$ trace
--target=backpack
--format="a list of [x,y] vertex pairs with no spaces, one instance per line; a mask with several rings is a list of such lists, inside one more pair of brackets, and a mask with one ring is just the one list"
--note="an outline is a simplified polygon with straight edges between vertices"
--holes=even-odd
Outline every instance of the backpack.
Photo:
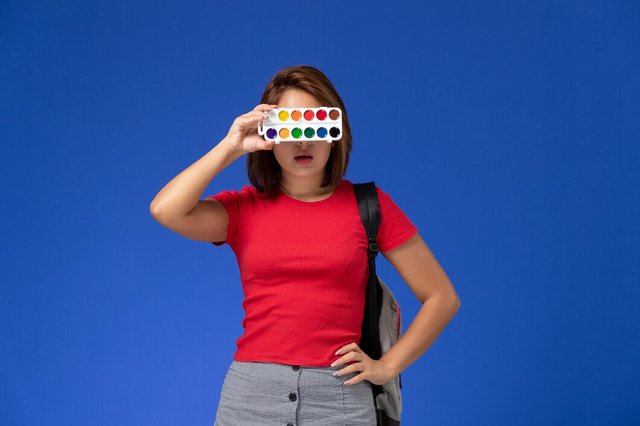
[[[359,346],[367,355],[376,360],[380,359],[400,337],[402,333],[400,307],[389,288],[376,273],[375,260],[379,250],[376,242],[376,238],[380,223],[380,212],[378,196],[374,181],[353,185],[360,214],[367,236],[369,244],[369,273],[362,327],[362,333]],[[373,396],[378,426],[399,426],[402,408],[401,390],[402,386],[400,373],[393,379],[385,385],[372,384]]]

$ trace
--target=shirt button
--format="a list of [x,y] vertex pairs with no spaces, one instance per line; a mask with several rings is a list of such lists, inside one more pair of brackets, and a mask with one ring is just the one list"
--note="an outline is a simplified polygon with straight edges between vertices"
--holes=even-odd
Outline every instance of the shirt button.
[[294,371],[298,371],[300,368],[300,366],[292,366],[292,368]]
[[289,398],[291,401],[295,401],[297,398],[297,397],[295,393],[291,393],[289,394]]

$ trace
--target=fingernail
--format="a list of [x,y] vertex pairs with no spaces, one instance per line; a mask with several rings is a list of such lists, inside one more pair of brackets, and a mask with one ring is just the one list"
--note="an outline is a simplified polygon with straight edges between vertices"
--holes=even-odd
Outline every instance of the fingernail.
[[334,367],[336,363],[334,362],[329,366]]
[[337,376],[341,373],[338,371],[336,371],[332,373],[333,376]]

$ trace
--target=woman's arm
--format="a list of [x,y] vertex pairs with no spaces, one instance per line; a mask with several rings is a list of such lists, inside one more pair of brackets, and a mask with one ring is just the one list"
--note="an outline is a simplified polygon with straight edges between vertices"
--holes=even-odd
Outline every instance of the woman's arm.
[[150,204],[151,215],[160,223],[186,237],[204,241],[223,241],[227,232],[228,218],[225,208],[216,200],[211,199],[203,200],[199,199],[209,183],[226,167],[245,153],[261,150],[271,150],[275,141],[266,141],[257,134],[257,126],[265,117],[265,113],[273,109],[277,105],[260,104],[251,111],[236,118],[225,138],[206,154],[175,177],[161,189]]
[[404,334],[399,339],[380,359],[391,372],[392,377],[400,373],[415,361],[427,350],[450,321],[460,307],[461,303],[448,277],[420,235],[416,235],[395,249],[382,254],[396,269],[422,304],[422,307]]
[[174,178],[159,192],[151,203],[150,210],[152,215],[160,224],[182,236],[197,241],[224,241],[227,237],[229,219],[226,209],[215,199],[198,200],[208,183],[224,169],[241,155],[242,151],[236,151],[223,139],[218,145]]
[[224,138],[212,149],[166,184],[158,193],[152,201],[150,205],[151,214],[157,219],[170,221],[175,218],[187,216],[196,206],[200,197],[210,182],[225,168],[243,154],[242,150],[236,151]]

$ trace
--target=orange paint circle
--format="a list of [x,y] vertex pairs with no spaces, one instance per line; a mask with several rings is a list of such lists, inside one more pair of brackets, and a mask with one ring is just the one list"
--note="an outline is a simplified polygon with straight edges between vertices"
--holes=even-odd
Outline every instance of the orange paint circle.
[[279,132],[279,134],[280,138],[285,139],[289,137],[290,133],[289,129],[287,128],[281,128]]

